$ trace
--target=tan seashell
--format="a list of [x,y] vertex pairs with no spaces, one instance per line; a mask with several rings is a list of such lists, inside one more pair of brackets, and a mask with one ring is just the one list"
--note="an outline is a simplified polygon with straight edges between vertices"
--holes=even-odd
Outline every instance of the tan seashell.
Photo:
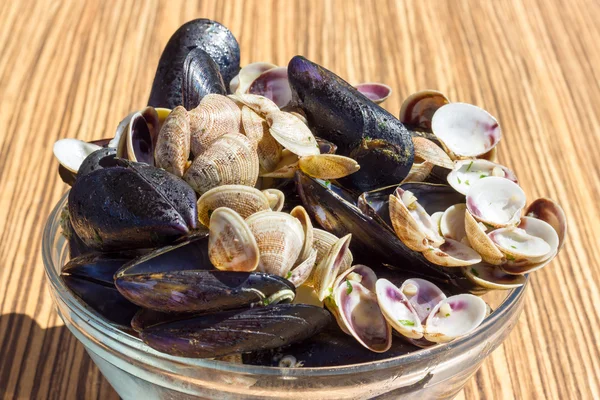
[[319,179],[323,179],[327,180],[343,178],[359,170],[360,168],[359,164],[353,159],[348,157],[332,154],[320,154],[316,155],[299,157],[299,168],[308,175]]
[[428,161],[424,161],[420,163],[413,163],[412,167],[403,182],[422,182],[426,180],[429,176],[433,169],[434,165]]
[[453,169],[454,165],[451,159],[446,152],[432,141],[422,137],[414,136],[412,139],[414,147],[414,152],[415,156],[434,165],[449,169]]
[[460,242],[447,238],[443,244],[436,248],[432,247],[422,253],[427,260],[434,264],[446,267],[461,267],[480,263],[482,260],[481,256],[474,250],[468,246],[463,244]]
[[293,153],[286,149],[283,149],[281,158],[279,162],[275,168],[272,172],[264,172],[260,174],[261,177],[268,178],[285,178],[289,179],[294,178],[295,174],[299,169],[299,159],[297,155]]
[[219,138],[205,151],[198,155],[183,177],[197,193],[202,194],[217,186],[236,184],[250,186],[254,186],[258,178],[259,164],[257,155],[249,139],[238,133],[224,135]]
[[465,213],[465,229],[467,238],[471,247],[480,254],[484,262],[494,265],[502,265],[506,260],[504,254],[500,251],[486,233],[479,225],[479,224],[471,214],[467,210]]
[[[290,215],[298,219],[303,227],[305,238],[302,250],[300,255],[296,263],[301,263],[308,258],[313,248],[313,226],[309,216],[307,212],[304,207],[300,206],[296,206],[290,213]],[[316,253],[315,258],[316,260]]]
[[243,132],[251,141],[256,147],[259,160],[261,166],[264,171],[269,172],[273,171],[276,167],[282,156],[282,149],[278,142],[273,138],[269,131],[269,127],[264,119],[250,108],[243,105],[241,113]]
[[299,119],[306,125],[308,126],[308,122],[306,118],[303,114],[299,114],[301,113],[294,111],[292,111],[289,113],[295,116]]
[[[338,237],[324,230],[313,228],[313,246],[317,251],[316,264],[319,264],[328,253],[333,245],[339,240]],[[349,249],[345,254],[339,269],[338,274],[341,274],[352,267],[353,259],[353,255]],[[308,280],[311,281],[313,277]]]
[[225,207],[222,207],[215,210],[210,217],[208,252],[211,263],[219,270],[234,271],[252,271],[256,269],[259,261],[259,250],[255,239],[247,224],[241,216],[233,210]]
[[270,113],[276,112],[280,111],[279,107],[270,99],[263,96],[252,94],[233,94],[228,96],[231,100],[235,102],[240,108],[244,105],[250,108],[261,116],[263,117]]
[[269,206],[272,211],[281,211],[283,208],[285,200],[285,195],[282,191],[273,188],[269,188],[262,191],[263,194],[267,199]]
[[307,281],[311,274],[314,268],[316,259],[317,253],[316,249],[312,248],[305,260],[295,267],[289,272],[287,279],[294,284],[295,287],[298,287],[302,285]]
[[166,120],[158,136],[154,154],[156,166],[162,168],[178,177],[182,177],[185,171],[186,164],[189,158],[190,146],[189,116],[184,107],[178,106],[172,112]]
[[208,148],[210,144],[223,135],[231,133],[239,133],[241,129],[241,112],[235,103],[226,96],[215,94],[210,94],[205,96],[197,107],[189,112],[190,118],[191,146],[192,153],[197,156]]
[[203,225],[208,226],[212,212],[221,207],[226,207],[231,209],[238,213],[244,219],[257,212],[266,210],[270,210],[269,203],[266,196],[259,190],[249,186],[239,185],[226,185],[216,187],[208,191],[201,196],[197,203],[198,215],[199,220]]
[[279,276],[286,277],[301,253],[304,241],[304,231],[300,222],[295,218],[288,214],[280,212],[259,212],[248,217],[246,221],[256,240],[260,251],[260,259],[258,267],[258,271],[274,274]]
[[349,234],[337,240],[327,253],[318,264],[313,271],[311,283],[320,300],[322,301],[330,294],[329,289],[333,284],[336,278],[339,274],[339,270],[346,252],[349,251],[348,249],[351,239],[351,234]]
[[276,65],[270,63],[262,62],[257,62],[246,65],[239,72],[237,76],[233,78],[230,84],[230,88],[231,92],[238,93],[245,93],[250,87],[252,83],[257,78],[264,72],[277,67]]
[[303,156],[316,155],[320,154],[320,150],[315,138],[310,130],[298,117],[286,112],[279,111],[270,113],[266,115],[266,120],[269,125],[271,134],[282,146],[298,156]]

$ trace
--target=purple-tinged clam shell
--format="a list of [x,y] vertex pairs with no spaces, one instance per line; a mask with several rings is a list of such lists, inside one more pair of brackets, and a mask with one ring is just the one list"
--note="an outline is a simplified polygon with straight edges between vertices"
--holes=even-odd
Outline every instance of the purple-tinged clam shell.
[[401,335],[411,339],[419,339],[423,337],[423,328],[421,320],[404,293],[388,280],[384,279],[379,279],[376,284],[377,300],[381,311],[390,325]]
[[193,317],[186,319],[155,325],[143,330],[140,335],[144,342],[153,348],[164,353],[178,356],[202,358],[217,357],[235,353],[243,353],[275,348],[306,339],[322,330],[330,322],[330,314],[320,307],[296,304],[287,304],[223,312]]
[[448,298],[441,301],[432,311],[426,322],[425,329],[425,338],[430,341],[436,343],[442,343],[447,342],[471,332],[479,326],[486,317],[488,309],[486,303],[479,297],[469,294],[459,294]]
[[560,250],[564,244],[565,238],[566,238],[567,228],[566,216],[561,206],[553,200],[546,198],[539,198],[530,204],[527,208],[525,214],[530,217],[536,218],[548,223],[553,227],[557,234],[559,241],[557,250]]
[[292,95],[288,80],[287,69],[286,67],[276,67],[268,70],[264,72],[253,81],[247,92],[251,94],[261,95],[270,99],[280,108],[286,107],[292,101]]
[[482,263],[467,267],[466,266],[463,270],[466,276],[479,286],[487,289],[498,290],[504,290],[513,289],[522,286],[526,282],[526,278],[521,275],[511,275],[503,271],[502,267],[495,266],[490,264]]
[[407,298],[409,302],[419,317],[421,323],[424,323],[434,307],[442,300],[446,299],[446,296],[441,289],[434,284],[426,280],[417,278],[414,278],[405,280],[400,289],[400,290]]
[[380,104],[388,98],[392,94],[392,89],[388,86],[381,83],[377,83],[372,82],[368,83],[361,83],[354,86],[360,93],[364,95],[370,100],[377,104]]
[[434,113],[442,106],[450,102],[441,92],[433,90],[423,90],[410,95],[403,103],[401,108],[399,117],[400,121],[408,126],[412,129],[422,130],[426,132],[431,132],[431,121]]

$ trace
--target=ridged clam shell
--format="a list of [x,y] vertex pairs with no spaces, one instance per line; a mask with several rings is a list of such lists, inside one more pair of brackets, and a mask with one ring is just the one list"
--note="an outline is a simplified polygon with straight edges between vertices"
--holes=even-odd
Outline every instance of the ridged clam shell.
[[458,267],[477,264],[481,262],[482,260],[481,256],[474,250],[468,246],[454,240],[447,238],[443,244],[436,248],[432,247],[422,253],[425,258],[434,264],[446,267]]
[[[301,253],[296,263],[301,263],[308,258],[312,251],[313,247],[313,226],[309,216],[306,210],[301,206],[297,206],[291,210],[290,215],[298,219],[302,226],[304,231],[304,236],[305,238]],[[316,260],[316,253],[315,258]]]
[[197,156],[192,164],[183,177],[197,193],[202,194],[217,186],[235,184],[254,186],[258,178],[259,164],[257,155],[249,139],[238,133],[224,135],[216,140],[208,149]]
[[320,154],[316,155],[304,156],[299,158],[299,168],[308,175],[319,179],[330,180],[343,178],[359,170],[360,168],[359,164],[353,159],[348,157],[332,154]]
[[285,200],[285,195],[282,191],[273,188],[269,188],[262,191],[262,192],[268,200],[269,206],[272,211],[281,211],[283,208]]
[[415,156],[434,165],[448,169],[452,169],[454,165],[452,161],[445,151],[433,142],[425,138],[414,136],[412,138]]
[[[316,264],[320,263],[327,254],[333,245],[338,241],[338,237],[331,233],[321,229],[313,228],[313,246],[317,251],[317,255]],[[339,269],[339,274],[343,273],[347,270],[351,268],[353,262],[353,258],[352,254],[349,249],[345,254]]]
[[413,94],[406,98],[402,104],[399,117],[400,121],[414,128],[422,129],[426,131],[431,131],[431,121],[434,114],[441,106],[449,103],[448,98],[441,92],[434,90],[423,90]]
[[294,284],[294,286],[298,287],[302,285],[307,281],[311,274],[315,266],[316,257],[317,253],[316,249],[312,248],[309,254],[301,263],[296,266],[289,272],[287,279]]
[[229,271],[244,271],[248,272],[256,269],[259,259],[259,250],[255,239],[250,229],[240,214],[229,208],[222,207],[215,210],[210,217],[208,250],[211,263],[218,269]]
[[280,111],[279,107],[270,99],[260,95],[250,94],[234,94],[227,96],[232,100],[240,107],[244,105],[250,108],[257,113],[263,117],[270,113],[276,112]]
[[320,154],[320,150],[315,138],[309,128],[297,117],[289,113],[280,111],[267,114],[266,119],[269,125],[271,134],[282,146],[298,156],[303,156],[316,155]]
[[217,139],[226,134],[241,132],[241,113],[238,106],[226,96],[215,94],[208,94],[202,100],[199,106],[189,112],[190,118],[191,144],[191,150],[194,155],[197,156],[204,151]]
[[408,174],[402,182],[424,182],[429,176],[434,168],[433,164],[427,161],[420,162],[414,162]]
[[484,288],[495,290],[504,290],[513,289],[521,286],[526,282],[526,278],[521,275],[511,275],[506,273],[499,267],[488,264],[483,263],[463,268],[463,273],[475,284]]
[[299,157],[295,154],[286,149],[283,149],[279,163],[276,166],[273,171],[269,172],[264,172],[260,174],[261,177],[270,178],[283,178],[290,179],[294,177],[297,170],[299,170]]
[[183,176],[190,152],[190,139],[189,116],[184,107],[178,105],[168,117],[160,131],[155,147],[154,156],[156,165],[179,177]]
[[311,283],[320,300],[322,301],[330,294],[329,290],[333,285],[336,278],[339,274],[340,265],[342,264],[345,253],[349,251],[348,249],[351,239],[351,234],[349,234],[337,240],[327,253],[320,261],[315,268],[312,277]]
[[274,139],[269,131],[269,128],[265,120],[257,113],[247,106],[243,106],[241,112],[241,117],[243,132],[252,142],[256,148],[260,164],[263,170],[267,172],[273,171],[282,157],[282,149],[278,142]]
[[212,212],[221,207],[226,207],[235,211],[244,219],[257,212],[266,210],[270,210],[268,200],[264,193],[253,187],[242,185],[222,185],[214,188],[208,191],[201,196],[197,203],[199,221],[204,225],[208,227]]
[[495,245],[472,215],[467,211],[465,214],[465,230],[470,246],[481,255],[484,262],[494,265],[502,265],[506,260],[504,255]]
[[288,214],[280,212],[261,212],[252,215],[245,220],[254,235],[260,251],[260,259],[258,267],[259,271],[285,277],[294,265],[302,250],[304,242],[304,231],[300,222],[295,218]]

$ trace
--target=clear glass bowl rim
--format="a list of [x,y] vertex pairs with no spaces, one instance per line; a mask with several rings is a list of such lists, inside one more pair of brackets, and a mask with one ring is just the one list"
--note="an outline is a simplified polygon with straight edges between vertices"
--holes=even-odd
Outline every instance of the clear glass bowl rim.
[[[213,360],[177,357],[155,351],[147,346],[139,339],[121,331],[101,318],[68,290],[60,277],[52,256],[55,236],[60,225],[59,220],[61,212],[66,204],[69,192],[67,191],[51,211],[44,228],[42,242],[42,256],[47,277],[53,289],[70,310],[85,320],[92,321],[99,326],[103,334],[109,336],[124,346],[131,347],[140,352],[145,352],[147,356],[160,361],[154,365],[160,367],[161,363],[171,363],[180,366],[209,368],[217,370],[246,374],[290,376],[302,377],[352,374],[390,368],[396,368],[416,362],[423,362],[425,358],[433,360],[442,353],[451,350],[461,352],[466,352],[486,337],[488,332],[496,331],[503,328],[510,321],[513,314],[519,310],[515,307],[524,296],[529,282],[528,276],[525,285],[512,290],[498,308],[472,333],[448,343],[437,345],[406,354],[379,361],[331,367],[320,367],[284,368],[248,365]],[[83,328],[76,326],[79,331]]]

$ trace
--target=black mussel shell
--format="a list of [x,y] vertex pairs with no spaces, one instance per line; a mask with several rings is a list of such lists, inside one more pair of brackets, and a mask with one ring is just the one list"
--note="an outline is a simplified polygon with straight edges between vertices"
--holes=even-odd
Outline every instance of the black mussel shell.
[[90,173],[99,169],[108,168],[118,166],[118,163],[116,159],[116,149],[107,147],[98,150],[92,153],[86,157],[81,165],[77,174],[77,178],[78,177],[84,176]]
[[242,358],[243,364],[259,365],[273,367],[283,366],[282,359],[287,356],[291,356],[305,368],[341,366],[378,361],[402,355],[418,350],[419,348],[396,338],[392,343],[392,347],[384,353],[376,353],[369,350],[358,343],[355,338],[342,332],[337,325],[328,326],[320,333],[291,346],[243,354]]
[[[375,157],[381,162],[362,165],[360,170],[348,177],[347,182],[353,186],[364,191],[401,182],[409,172],[414,159],[414,150],[410,133],[397,118],[370,100],[345,81],[330,71],[300,56],[295,56],[288,65],[288,76],[293,95],[293,103],[304,111],[308,122],[315,135],[334,143],[339,147],[338,153],[349,157],[355,148],[365,147],[362,141],[379,140],[377,148],[386,148],[386,154],[379,153]],[[367,145],[366,150],[371,148]]]
[[140,335],[144,342],[156,350],[175,356],[204,358],[224,356],[230,354],[262,350],[284,346],[307,338],[316,334],[331,321],[330,313],[321,307],[299,304],[285,304],[216,313],[198,316],[183,320],[155,325],[143,330]]
[[149,248],[167,244],[186,234],[197,226],[196,195],[192,188],[183,180],[161,169],[146,165],[119,160],[125,166],[119,166],[97,170],[77,179],[70,192],[68,201],[70,218],[75,231],[85,244],[100,251],[114,251],[137,248]]
[[115,283],[119,291],[132,302],[148,309],[163,312],[214,312],[244,307],[262,302],[266,298],[283,290],[295,291],[294,286],[286,279],[273,275],[255,272],[241,272],[210,270],[189,270],[128,275],[125,270],[116,274]]
[[59,164],[58,171],[58,173],[60,177],[63,182],[70,186],[73,186],[77,177],[77,174],[69,170],[63,166]]
[[448,282],[456,286],[460,286],[468,283],[467,279],[458,271],[453,271],[449,268],[443,268],[429,263],[420,253],[410,250],[399,240],[393,231],[376,219],[362,212],[356,205],[344,200],[332,190],[334,186],[331,182],[327,184],[312,178],[301,172],[296,172],[297,187],[304,206],[311,216],[326,230],[340,237],[352,233],[351,249],[356,263],[364,262],[368,265],[378,262],[388,265],[422,278],[444,283]]
[[198,314],[180,313],[167,313],[141,308],[131,320],[131,326],[134,331],[139,332],[152,326],[160,324],[189,318]]
[[204,96],[208,94],[219,94],[223,95],[228,94],[218,66],[208,54],[200,48],[195,48],[187,56],[184,62],[183,79],[182,87],[183,105],[187,110],[191,110],[197,107]]
[[182,26],[173,34],[162,53],[155,76],[148,104],[155,107],[163,107],[171,109],[183,104],[182,91],[184,62],[189,52],[195,48],[200,48],[210,56],[219,67],[221,76],[227,87],[232,78],[236,76],[239,71],[240,53],[239,46],[233,34],[225,27],[217,22],[207,19],[197,19],[188,22]]
[[129,328],[131,319],[140,308],[130,302],[118,292],[113,283],[113,274],[125,263],[130,259],[123,255],[115,257],[108,256],[101,254],[89,254],[71,259],[63,268],[61,276],[67,287],[91,308],[111,322],[127,329]]

